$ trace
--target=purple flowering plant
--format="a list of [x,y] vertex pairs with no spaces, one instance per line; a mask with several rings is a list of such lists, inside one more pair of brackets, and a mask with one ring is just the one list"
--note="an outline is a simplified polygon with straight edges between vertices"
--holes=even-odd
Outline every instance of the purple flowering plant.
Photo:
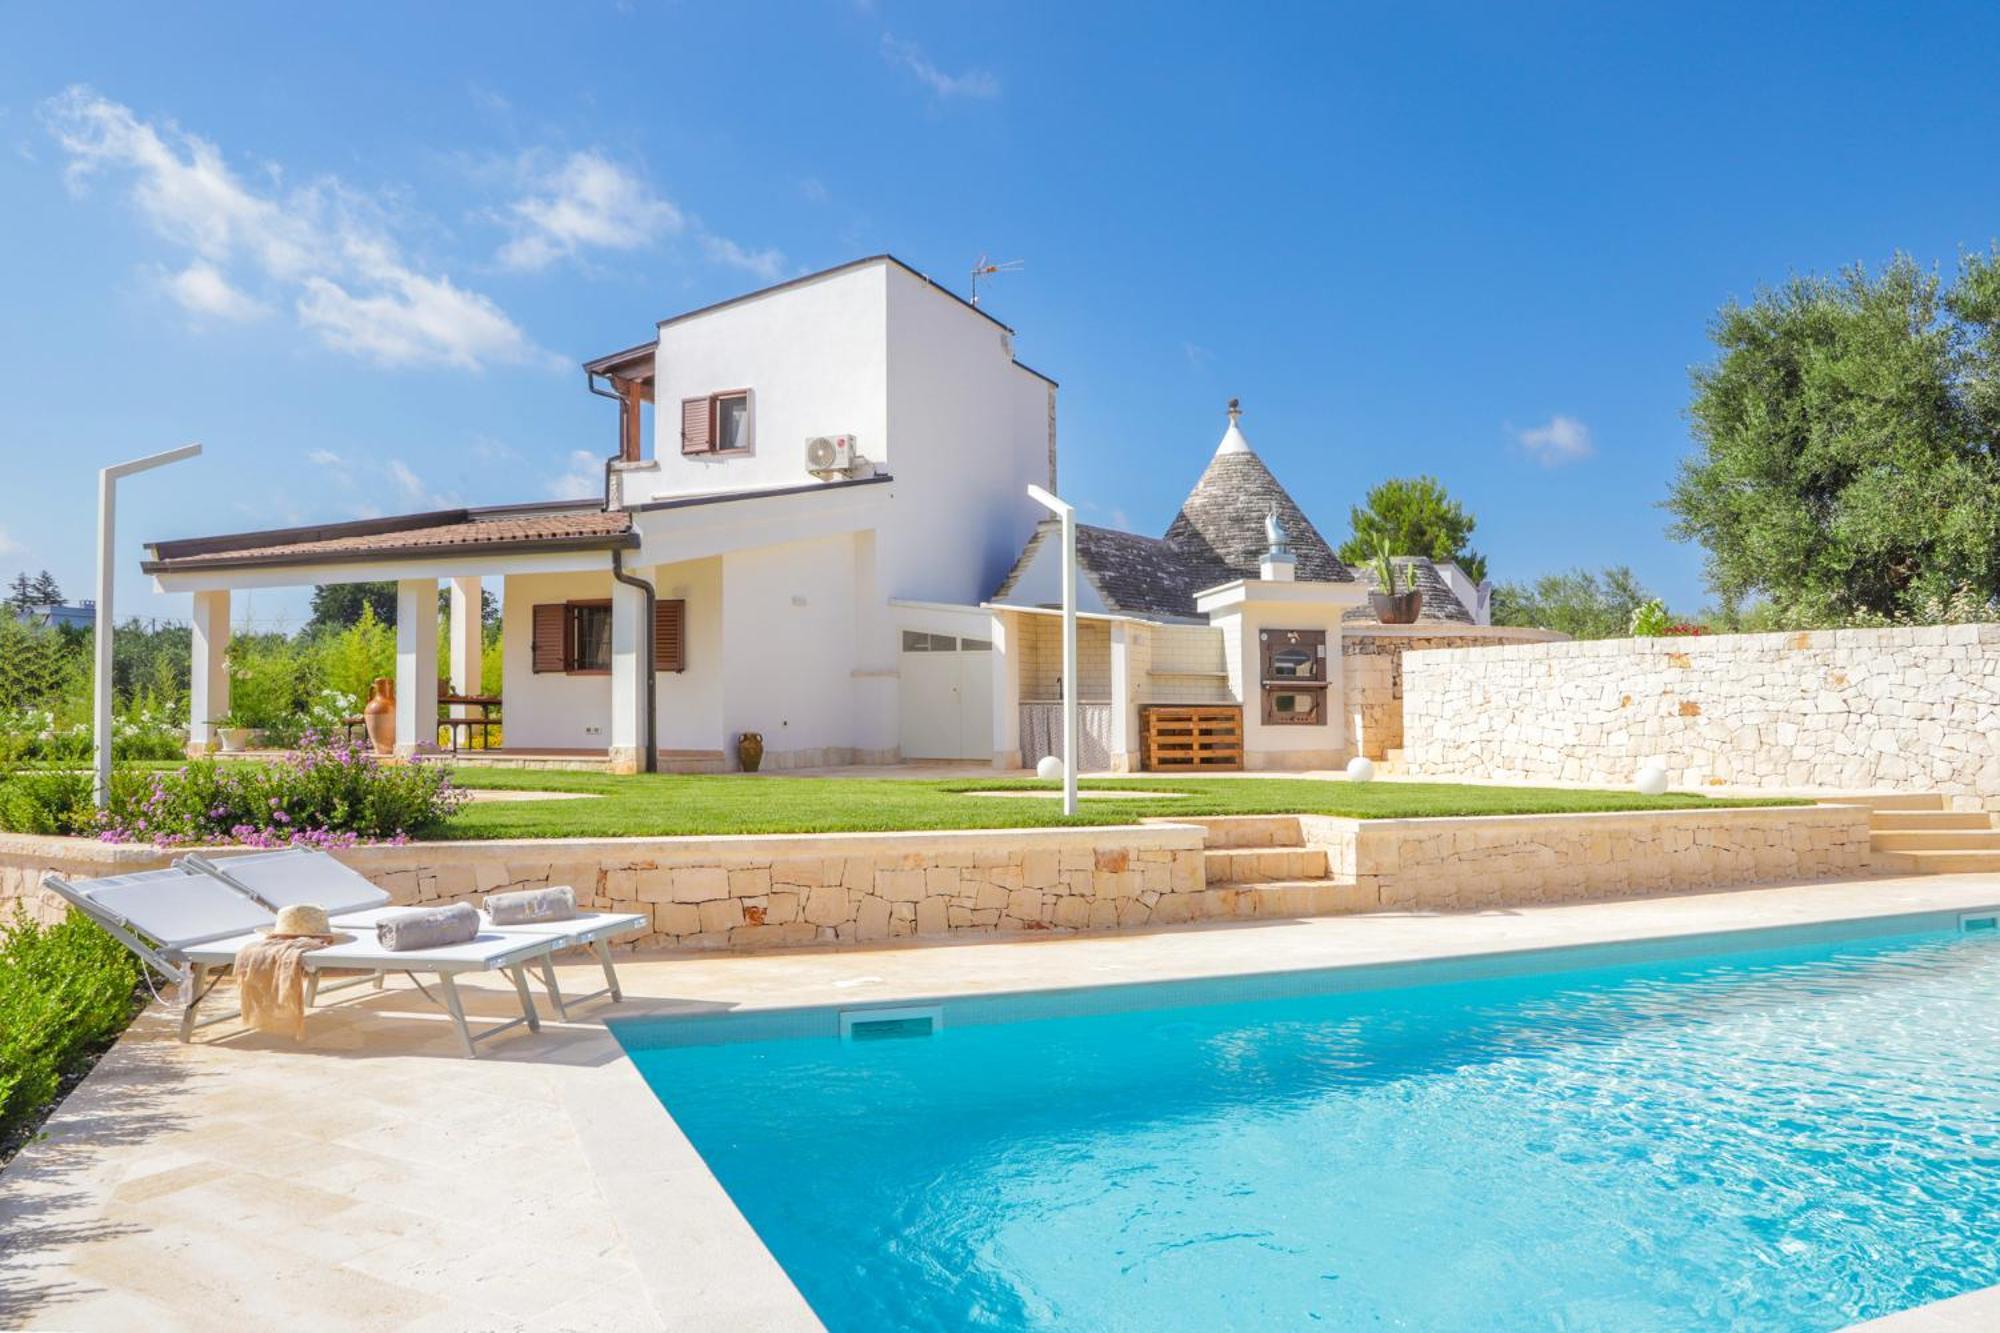
[[209,759],[191,761],[172,771],[152,774],[143,786],[127,790],[100,819],[98,837],[110,842],[149,842],[162,847],[223,843],[265,847],[304,846],[323,848],[350,846],[360,842],[401,842],[437,830],[461,805],[465,795],[453,785],[450,768],[430,762],[385,763],[357,743],[308,730],[296,748],[273,762],[225,765]]

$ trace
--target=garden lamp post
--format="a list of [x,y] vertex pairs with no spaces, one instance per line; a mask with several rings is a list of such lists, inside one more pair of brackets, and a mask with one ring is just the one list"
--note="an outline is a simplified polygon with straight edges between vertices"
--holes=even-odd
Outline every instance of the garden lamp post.
[[93,797],[96,808],[103,809],[109,804],[112,764],[113,660],[112,646],[115,557],[115,503],[117,482],[124,477],[199,455],[203,447],[198,443],[104,468],[99,473],[98,557],[94,627],[94,715],[93,730],[95,757]]
[[1076,592],[1077,566],[1075,508],[1042,487],[1031,485],[1026,489],[1033,499],[1059,517],[1061,522],[1062,636],[1061,691],[1063,751],[1063,814],[1073,817],[1077,812],[1078,701],[1077,696],[1077,623]]

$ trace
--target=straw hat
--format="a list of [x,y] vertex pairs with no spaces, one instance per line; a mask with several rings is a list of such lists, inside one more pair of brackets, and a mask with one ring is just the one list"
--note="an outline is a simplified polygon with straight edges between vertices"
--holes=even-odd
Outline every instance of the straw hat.
[[331,937],[335,935],[325,909],[315,904],[292,904],[280,909],[273,925],[261,931],[270,938]]

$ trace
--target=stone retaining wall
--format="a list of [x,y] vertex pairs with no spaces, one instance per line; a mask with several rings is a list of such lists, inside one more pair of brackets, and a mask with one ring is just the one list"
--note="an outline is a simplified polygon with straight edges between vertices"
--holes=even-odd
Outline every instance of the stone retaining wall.
[[[1312,816],[1268,816],[1099,828],[759,837],[461,842],[362,847],[336,853],[403,903],[475,901],[497,890],[567,883],[593,909],[644,912],[654,930],[622,943],[644,948],[751,949],[980,933],[1128,929],[1199,921],[1401,909],[1456,910],[1704,889],[1862,873],[1868,864],[1868,811],[1832,805],[1604,814],[1361,821]],[[84,879],[163,865],[167,852],[81,840],[0,835],[0,916],[19,903],[44,920],[60,917],[60,901],[37,887],[43,869]],[[1288,884],[1206,884],[1205,847],[1306,846],[1326,849],[1329,878]]]
[[[1104,828],[750,837],[458,842],[359,847],[335,853],[404,903],[476,901],[489,892],[551,884],[572,884],[584,905],[599,910],[644,912],[652,919],[653,932],[621,943],[657,948],[740,949],[870,941],[947,933],[1129,928],[1225,915],[1203,896],[1202,831],[1194,826],[1164,824]],[[166,864],[166,853],[71,839],[15,837],[0,841],[0,910],[11,914],[11,900],[23,900],[37,916],[59,915],[60,903],[35,887],[44,868],[81,879]]]
[[1413,652],[1404,660],[1404,761],[1412,774],[1627,785],[1639,765],[1659,761],[1677,786],[1727,785],[1773,789],[1917,790],[1943,792],[1958,809],[2000,809],[2000,624],[1619,640]]
[[1869,866],[1868,809],[1861,806],[1818,805],[1627,813],[1358,821],[1308,817],[1301,820],[1306,843],[1328,849],[1330,874],[1356,884],[1350,910],[1472,910],[1704,890],[1866,874]]

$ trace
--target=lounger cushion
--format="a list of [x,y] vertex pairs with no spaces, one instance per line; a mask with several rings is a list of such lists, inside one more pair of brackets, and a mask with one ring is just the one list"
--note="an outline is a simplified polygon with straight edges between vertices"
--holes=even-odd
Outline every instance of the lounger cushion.
[[551,886],[546,888],[491,894],[485,900],[485,912],[495,927],[571,919],[576,915],[575,893],[570,886]]
[[394,952],[437,948],[466,942],[478,935],[480,927],[479,913],[470,904],[459,903],[446,906],[409,909],[385,915],[376,923],[377,942],[382,948]]

